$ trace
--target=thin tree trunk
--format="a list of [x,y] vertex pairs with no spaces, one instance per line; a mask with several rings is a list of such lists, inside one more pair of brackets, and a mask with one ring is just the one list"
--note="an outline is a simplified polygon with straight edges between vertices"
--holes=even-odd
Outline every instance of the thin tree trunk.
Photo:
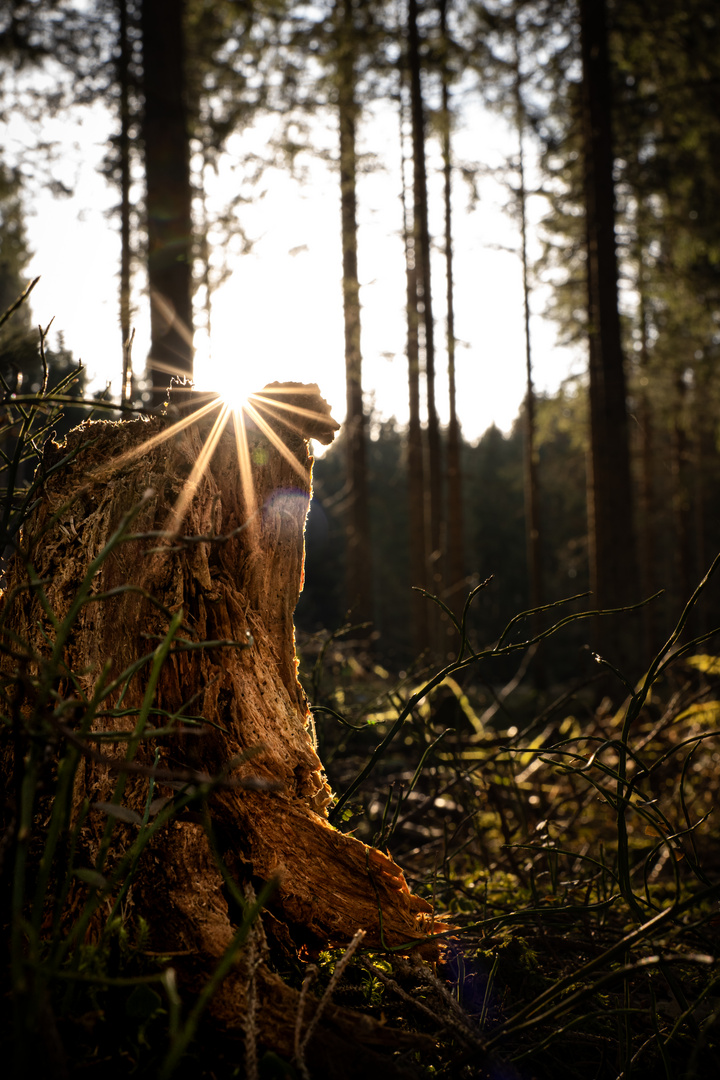
[[185,0],[141,0],[144,102],[142,128],[146,182],[148,284],[151,302],[151,345],[148,366],[154,404],[164,401],[172,374],[192,377],[193,362],[192,279],[192,201],[189,154],[189,135],[186,100],[184,21]]
[[[596,603],[605,609],[638,599],[633,527],[633,505],[631,485],[625,377],[618,306],[618,275],[615,233],[615,216],[609,63],[605,0],[579,0],[583,75],[583,120],[587,251],[591,461],[591,481],[589,499],[591,530],[591,580]],[[616,635],[616,626],[600,622],[607,646]],[[622,649],[627,654],[632,653],[634,640],[630,634]]]
[[120,322],[123,363],[122,368],[121,399],[122,404],[131,402],[133,394],[130,340],[131,336],[131,267],[132,261],[130,216],[131,212],[130,191],[131,179],[130,124],[130,73],[131,49],[128,32],[128,0],[118,0],[119,24],[119,52],[117,66],[117,75],[120,94],[120,123],[119,146],[120,181],[120,225],[121,247],[120,278]]
[[692,556],[692,545],[690,533],[691,515],[690,489],[688,480],[690,451],[687,430],[686,405],[688,389],[681,372],[677,372],[675,380],[675,393],[672,441],[673,510],[675,538],[674,550],[675,554],[675,576],[678,592],[675,598],[677,604],[680,608],[691,595],[693,585]]
[[[639,358],[640,384],[638,392],[639,466],[639,508],[638,550],[643,598],[647,598],[657,592],[657,546],[655,536],[654,444],[653,415],[647,385],[649,362],[647,296],[643,260],[642,222],[639,228],[637,257],[638,275]],[[662,626],[657,603],[643,608],[645,645],[647,656],[654,656],[661,644]]]
[[[445,59],[442,66],[442,148],[444,183],[447,339],[449,398],[449,421],[447,433],[447,459],[446,463],[447,489],[447,549],[448,583],[446,591],[447,602],[457,616],[462,612],[465,579],[464,558],[464,522],[460,449],[460,428],[457,413],[455,346],[452,212],[452,170],[451,137],[452,114],[450,106],[449,77]],[[440,0],[441,49],[447,49],[447,0]]]
[[[524,492],[526,545],[530,601],[530,606],[537,609],[544,601],[542,550],[539,500],[540,496],[537,463],[535,414],[536,404],[533,377],[530,319],[530,293],[527,242],[526,188],[524,146],[525,111],[523,102],[517,25],[515,31],[515,107],[518,142],[518,188],[517,195],[520,220],[524,326],[526,365],[526,392],[524,406]],[[536,656],[534,664],[535,685],[541,685],[545,679],[540,661]],[[533,623],[533,631],[536,635],[540,629],[539,617],[535,616]]]
[[340,149],[341,225],[343,261],[343,296],[347,406],[345,430],[346,477],[347,493],[346,550],[347,566],[346,583],[348,607],[353,618],[371,622],[373,617],[372,565],[367,473],[366,421],[362,388],[361,322],[358,271],[356,119],[358,114],[353,36],[353,0],[342,0],[340,15],[340,44],[338,66],[338,106]]
[[[409,68],[413,156],[413,235],[415,247],[415,266],[417,279],[418,309],[422,311],[422,318],[427,400],[428,485],[428,537],[430,545],[428,556],[429,587],[437,596],[442,590],[442,524],[443,520],[441,442],[435,395],[435,370],[434,323],[432,310],[430,252],[425,145],[425,124],[421,74],[420,42],[417,20],[418,13],[417,0],[408,0],[408,64]],[[434,615],[439,610],[433,606]]]
[[210,355],[212,355],[212,317],[213,285],[211,267],[211,251],[209,239],[209,221],[207,188],[205,184],[205,174],[207,166],[207,148],[203,147],[202,179],[200,196],[201,216],[201,223],[198,231],[197,258],[200,264],[200,270],[198,276],[198,285],[202,287],[203,295],[203,302],[202,307],[204,322],[204,329],[207,339]]
[[[707,533],[708,519],[712,520],[712,515],[708,514],[708,498],[713,489],[713,466],[717,461],[717,452],[715,442],[715,422],[712,392],[706,367],[695,370],[694,433],[692,444],[692,489],[695,573],[696,579],[706,571],[711,559]],[[711,618],[707,605],[698,605],[694,616],[697,632],[707,632],[711,627]]]
[[[414,588],[427,588],[425,492],[422,431],[420,413],[419,325],[416,250],[407,200],[403,88],[401,84],[400,103],[401,155],[401,190],[406,271],[407,348],[409,407],[408,440],[408,468],[410,583]],[[413,592],[411,605],[412,613],[413,643],[417,653],[423,652],[429,645],[429,632],[426,601],[418,592]]]

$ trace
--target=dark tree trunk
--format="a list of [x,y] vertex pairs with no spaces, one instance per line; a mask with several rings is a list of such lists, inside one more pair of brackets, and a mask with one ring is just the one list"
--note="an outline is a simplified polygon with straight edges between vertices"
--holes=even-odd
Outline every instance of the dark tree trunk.
[[[694,433],[692,441],[691,494],[693,507],[694,555],[696,580],[705,572],[717,548],[716,531],[709,535],[709,528],[716,524],[717,516],[711,512],[709,501],[717,487],[717,473],[716,422],[712,384],[714,372],[700,366],[695,372]],[[700,605],[694,616],[697,632],[707,632],[711,627],[711,617],[706,605]]]
[[146,181],[147,245],[148,284],[151,302],[151,346],[148,365],[154,404],[163,402],[172,375],[192,376],[193,359],[192,280],[192,230],[188,119],[186,100],[184,20],[185,0],[141,0],[141,18],[144,104],[142,126]]
[[[656,542],[656,503],[654,473],[655,441],[652,407],[647,387],[649,363],[648,328],[648,304],[643,261],[644,246],[642,238],[642,225],[640,223],[637,256],[638,273],[639,359],[640,385],[638,389],[637,400],[639,477],[638,494],[638,556],[643,599],[652,595],[658,590],[658,546]],[[664,629],[657,603],[644,607],[644,643],[647,656],[653,656],[662,643]]]
[[[407,350],[409,403],[408,448],[409,553],[410,585],[414,588],[427,588],[425,493],[423,453],[423,439],[420,412],[420,380],[418,295],[416,249],[409,211],[405,176],[406,168],[405,156],[403,87],[401,91],[401,112],[400,116],[402,155],[401,185],[406,273]],[[413,645],[417,653],[423,652],[429,645],[427,602],[418,592],[413,592],[411,604]]]
[[[583,78],[583,121],[587,254],[591,461],[591,479],[589,497],[591,580],[596,603],[605,609],[639,599],[635,558],[625,376],[618,305],[618,274],[615,235],[615,215],[609,62],[605,0],[579,0]],[[615,637],[615,623],[609,632]]]
[[[447,580],[446,599],[451,609],[459,616],[463,608],[465,579],[463,538],[464,522],[460,452],[460,427],[457,414],[454,311],[453,247],[452,224],[452,169],[451,136],[452,115],[450,107],[449,78],[445,54],[442,69],[442,146],[444,187],[447,335],[449,402],[449,421],[447,435],[446,475],[447,479]],[[447,50],[447,0],[440,0],[441,49]]]
[[691,521],[692,513],[689,478],[690,470],[690,449],[687,428],[687,406],[688,388],[683,377],[683,372],[677,372],[675,376],[672,442],[672,465],[673,491],[672,499],[675,539],[674,548],[675,557],[674,574],[677,591],[674,600],[680,608],[691,594],[694,586],[693,559],[693,546],[691,536]]
[[[518,188],[517,195],[520,220],[524,327],[526,362],[526,392],[524,404],[524,492],[526,544],[530,606],[538,608],[544,601],[542,546],[539,503],[540,495],[537,462],[535,413],[536,401],[533,380],[532,354],[530,324],[530,291],[527,240],[526,190],[524,146],[525,111],[523,102],[517,26],[515,32],[515,106],[518,141]],[[540,687],[544,682],[544,671],[537,656],[534,665],[535,683]],[[538,634],[540,627],[539,616],[533,619],[533,632]]]
[[[209,165],[207,146],[203,146],[202,151],[203,162],[201,168],[201,189],[199,193],[199,208],[200,220],[196,231],[197,241],[195,254],[196,266],[196,283],[202,294],[202,325],[211,357],[213,346],[213,335],[212,312],[215,284],[213,277],[211,258],[211,245],[209,236],[211,217],[208,206],[208,194],[204,179]],[[196,306],[195,317],[200,314]]]
[[353,35],[353,0],[342,0],[339,27],[340,42],[338,66],[338,105],[340,148],[341,226],[343,261],[343,297],[347,402],[347,413],[344,434],[345,443],[347,502],[346,543],[347,572],[346,577],[347,601],[351,617],[371,622],[373,618],[372,565],[367,473],[366,421],[362,389],[361,323],[358,274],[356,121],[358,113]]
[[121,246],[120,277],[120,322],[123,365],[122,370],[121,403],[129,403],[133,396],[130,338],[131,334],[131,267],[132,261],[131,238],[131,209],[130,196],[131,174],[130,124],[131,47],[128,30],[128,11],[127,0],[118,0],[119,26],[119,51],[117,65],[117,73],[120,95],[119,109],[120,115],[119,152],[120,176],[120,224]]
[[[440,433],[436,406],[435,385],[434,323],[432,310],[430,252],[425,145],[425,123],[421,73],[420,41],[417,20],[418,13],[417,0],[408,0],[408,65],[409,69],[413,158],[413,232],[418,305],[422,318],[427,400],[428,486],[428,537],[430,548],[428,555],[428,586],[434,594],[442,593],[442,471]],[[434,618],[438,609],[433,605]]]

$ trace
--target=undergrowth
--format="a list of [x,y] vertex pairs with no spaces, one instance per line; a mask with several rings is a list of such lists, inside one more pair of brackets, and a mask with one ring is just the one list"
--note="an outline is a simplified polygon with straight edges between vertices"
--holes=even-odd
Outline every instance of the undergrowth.
[[[339,639],[305,642],[306,653],[334,668],[335,685],[308,662],[307,689],[313,694],[330,781],[353,797],[339,802],[356,834],[389,850],[406,871],[411,888],[427,896],[453,924],[439,976],[462,1010],[473,1036],[460,1037],[437,1002],[431,1002],[435,1026],[421,1005],[438,994],[401,960],[375,977],[381,981],[383,1008],[420,982],[415,1023],[439,1036],[434,1063],[424,1051],[422,1064],[427,1075],[468,1076],[495,1075],[486,1054],[520,1077],[706,1077],[719,1067],[720,970],[717,962],[720,928],[720,844],[715,823],[720,729],[720,659],[704,650],[715,632],[683,642],[683,629],[717,565],[717,560],[679,618],[676,628],[635,688],[614,671],[621,695],[594,703],[586,685],[562,690],[535,715],[528,717],[526,699],[494,693],[472,675],[456,681],[457,663],[446,679],[410,677],[389,689],[389,674],[367,656],[365,669]],[[386,741],[402,714],[407,718],[393,745]],[[353,684],[360,692],[353,707]]]
[[[145,815],[129,821],[122,794],[142,742],[193,718],[158,714],[152,690],[172,648],[182,648],[181,615],[170,619],[168,633],[122,681],[142,677],[148,690],[135,718],[112,801],[104,805],[107,839],[91,866],[83,862],[79,835],[88,806],[73,809],[70,793],[84,756],[103,750],[98,722],[119,683],[101,676],[90,699],[76,682],[72,699],[57,694],[64,643],[105,559],[131,535],[133,510],[93,562],[64,623],[49,614],[53,636],[48,660],[6,631],[0,609],[2,755],[13,757],[13,783],[4,796],[1,860],[3,948],[0,1048],[18,1078],[42,1064],[48,1076],[308,1077],[305,1049],[322,1009],[345,1005],[396,1029],[396,1074],[422,1077],[701,1078],[720,1072],[719,1015],[720,850],[715,822],[719,765],[720,663],[704,637],[685,641],[685,625],[710,576],[696,589],[670,637],[635,687],[613,670],[617,694],[596,701],[586,687],[564,688],[529,717],[526,700],[515,714],[518,692],[488,697],[495,658],[524,654],[571,619],[555,604],[543,610],[548,628],[524,641],[518,615],[491,648],[477,651],[465,635],[465,616],[456,623],[459,644],[455,658],[438,670],[416,670],[394,679],[375,658],[358,654],[339,634],[301,643],[304,677],[322,757],[337,797],[330,813],[335,825],[391,852],[414,890],[432,901],[443,938],[442,958],[432,966],[401,949],[367,951],[358,937],[346,950],[277,952],[274,966],[300,992],[294,1060],[216,1026],[206,1010],[215,988],[251,943],[268,892],[250,900],[225,876],[241,916],[233,943],[205,988],[191,998],[180,994],[171,957],[154,954],[144,925],[130,916],[124,901],[151,839],[187,806],[204,821],[209,798],[223,777],[164,777],[175,797],[157,799],[151,769]],[[0,463],[6,477],[0,528],[4,552],[22,556],[21,530],[42,484],[41,444],[65,403],[64,388],[23,399],[5,385]],[[113,830],[130,825],[137,831],[124,859],[105,865]],[[321,1004],[303,1015],[311,990]]]

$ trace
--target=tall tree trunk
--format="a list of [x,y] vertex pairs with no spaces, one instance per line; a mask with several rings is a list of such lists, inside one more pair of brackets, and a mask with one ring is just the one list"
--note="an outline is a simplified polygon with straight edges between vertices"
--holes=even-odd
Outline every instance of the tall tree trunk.
[[[417,20],[418,13],[417,0],[408,0],[408,64],[409,70],[413,157],[413,236],[415,248],[415,266],[417,282],[418,310],[422,312],[423,343],[424,347],[427,400],[428,488],[428,536],[430,547],[428,555],[429,587],[434,594],[442,592],[442,470],[440,434],[435,395],[435,370],[434,323],[432,310],[430,252],[425,145],[425,124],[421,74],[420,42]],[[434,615],[439,610],[433,606]]]
[[341,0],[338,67],[338,104],[340,151],[341,224],[343,262],[343,296],[347,406],[345,433],[347,503],[346,542],[347,571],[346,578],[347,602],[352,617],[367,621],[373,620],[372,566],[367,474],[366,420],[362,389],[361,321],[358,273],[356,120],[358,115],[354,49],[353,0]]
[[[526,188],[524,146],[525,112],[522,91],[518,29],[515,25],[514,41],[515,45],[515,113],[518,141],[518,186],[517,195],[520,220],[524,326],[526,366],[526,391],[524,405],[524,495],[526,545],[530,603],[533,608],[539,607],[544,601],[543,572],[536,441],[536,402],[533,379],[530,321],[530,293],[527,239]],[[543,670],[536,656],[534,668],[536,686],[544,682]],[[540,631],[539,616],[535,616],[533,623],[534,634]]]
[[693,554],[690,530],[692,512],[689,481],[690,451],[687,427],[687,408],[688,388],[683,376],[683,371],[677,370],[674,383],[673,424],[671,445],[673,490],[672,499],[675,539],[674,547],[675,559],[675,579],[677,584],[676,605],[680,608],[691,594],[693,586]]
[[[420,413],[420,376],[418,328],[419,324],[416,255],[407,191],[406,172],[407,167],[405,129],[404,73],[400,88],[401,197],[406,274],[406,304],[409,414],[408,433],[408,477],[409,559],[410,585],[414,588],[427,588],[425,498],[422,427]],[[427,601],[417,592],[413,592],[411,601],[413,646],[418,654],[429,646],[428,634]]]
[[442,148],[444,183],[447,339],[449,398],[449,421],[447,433],[447,456],[446,465],[447,487],[447,602],[457,616],[462,612],[465,577],[464,560],[464,522],[460,449],[460,428],[457,413],[455,346],[452,214],[452,170],[451,137],[452,115],[450,106],[449,77],[446,60],[447,40],[447,0],[440,0],[441,47],[443,51],[442,78]]
[[197,284],[202,290],[202,305],[203,327],[207,340],[209,355],[212,356],[212,323],[213,285],[211,261],[211,247],[209,239],[210,223],[210,216],[208,210],[207,188],[205,182],[205,177],[208,166],[207,146],[204,145],[202,151],[203,162],[201,168],[200,212],[201,217],[196,254],[196,258],[199,263],[199,271],[197,275]]
[[131,175],[130,124],[130,80],[131,48],[128,31],[128,0],[118,0],[119,26],[119,51],[117,65],[117,76],[120,94],[119,108],[120,129],[119,140],[120,188],[121,197],[120,214],[121,258],[120,263],[120,323],[123,364],[122,369],[121,400],[123,404],[132,401],[133,394],[130,338],[131,334],[131,265],[132,261],[130,216],[131,212],[130,193]]
[[[658,576],[655,512],[654,456],[655,448],[653,414],[648,387],[649,353],[648,334],[649,326],[648,301],[645,277],[642,209],[641,207],[638,229],[638,239],[636,256],[638,277],[637,284],[638,299],[640,384],[637,395],[638,401],[637,411],[639,438],[638,545],[641,587],[644,599],[657,592]],[[648,656],[653,656],[662,643],[663,627],[657,603],[643,608],[645,648]]]
[[[695,381],[693,409],[694,431],[692,442],[691,479],[692,489],[695,573],[696,579],[706,571],[716,545],[708,543],[708,523],[715,521],[715,515],[709,513],[708,499],[717,486],[717,454],[715,434],[715,413],[711,383],[713,372],[699,364],[694,373]],[[699,605],[694,616],[696,632],[707,632],[711,627],[711,616],[707,605]]]
[[[605,0],[579,0],[583,81],[583,123],[587,249],[591,470],[589,498],[591,581],[596,603],[604,609],[638,599],[637,590],[625,378],[618,306],[618,275],[615,233],[615,215],[609,61]],[[614,623],[603,641],[603,648],[617,635]],[[623,651],[631,652],[634,646],[628,635]],[[610,625],[601,621],[601,629]]]
[[184,0],[141,0],[141,18],[144,104],[142,126],[146,181],[147,245],[148,281],[151,303],[151,346],[148,364],[154,404],[162,402],[172,375],[192,376],[193,363],[192,332],[192,242],[191,189],[185,71]]

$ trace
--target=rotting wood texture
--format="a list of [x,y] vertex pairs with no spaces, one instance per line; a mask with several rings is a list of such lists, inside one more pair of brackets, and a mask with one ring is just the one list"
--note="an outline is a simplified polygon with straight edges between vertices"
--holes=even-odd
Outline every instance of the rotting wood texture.
[[[136,760],[145,769],[129,773],[122,804],[143,815],[156,750],[159,768],[225,777],[208,804],[217,846],[238,883],[278,881],[269,907],[294,945],[346,944],[359,928],[366,932],[365,945],[418,947],[426,955],[435,955],[432,908],[409,891],[402,870],[389,856],[330,826],[325,810],[332,797],[309,733],[307,703],[297,679],[293,613],[302,586],[305,522],[311,491],[310,436],[331,441],[337,426],[315,387],[275,388],[275,404],[236,435],[231,420],[201,470],[218,412],[172,427],[187,409],[170,409],[170,415],[119,423],[89,422],[72,432],[61,449],[50,443],[45,454],[45,469],[69,453],[72,460],[46,478],[40,501],[21,538],[25,559],[15,558],[7,574],[5,624],[39,656],[48,655],[53,630],[32,589],[24,588],[30,564],[58,621],[66,617],[84,575],[129,511],[141,504],[129,537],[115,547],[92,581],[91,593],[103,598],[80,607],[62,657],[68,674],[58,685],[59,694],[74,694],[73,678],[89,698],[102,670],[110,681],[156,648],[166,635],[172,614],[183,610],[179,637],[186,643],[236,641],[249,647],[174,648],[160,674],[153,706],[165,715],[202,717],[199,730],[179,721],[180,733],[140,744]],[[233,917],[205,829],[197,820],[179,818],[162,831],[141,863],[131,894],[131,909],[149,921],[154,949],[194,954],[194,970],[209,970],[233,937]],[[126,746],[103,743],[102,750],[83,758],[73,803],[110,801]],[[214,1010],[228,1022],[241,1021],[245,1003],[234,976],[216,996]],[[90,864],[100,845],[106,818],[96,807],[83,827],[82,844]],[[123,690],[122,709],[137,712],[145,693],[149,664],[144,664]],[[94,722],[95,729],[131,731],[137,715],[103,716]],[[120,857],[134,826],[117,824],[109,860]],[[261,988],[278,998],[277,978],[263,968]],[[172,795],[158,780],[156,793]],[[301,406],[291,414],[282,402]]]

